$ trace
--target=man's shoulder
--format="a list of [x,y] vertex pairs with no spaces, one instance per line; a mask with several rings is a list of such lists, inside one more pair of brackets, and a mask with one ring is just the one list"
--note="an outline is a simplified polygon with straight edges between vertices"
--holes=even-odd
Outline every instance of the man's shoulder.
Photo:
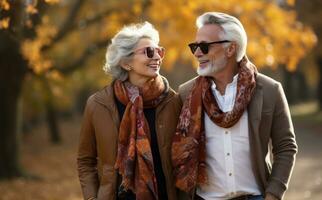
[[268,76],[261,73],[257,73],[256,80],[258,85],[259,85],[265,89],[271,89],[276,88],[280,85],[282,85],[278,81]]
[[186,90],[191,90],[191,89],[193,86],[195,82],[198,77],[199,76],[195,77],[185,82],[179,86],[179,93],[182,92],[184,92]]
[[282,97],[280,96],[282,95],[286,95],[282,93],[284,93],[282,84],[276,80],[270,77],[260,73],[258,73],[256,78],[258,89],[259,87],[259,91],[262,91],[263,97],[265,100],[265,102],[270,103],[274,102],[274,99]]
[[178,92],[180,96],[182,101],[184,101],[190,92],[195,83],[197,78],[199,78],[197,77],[199,76],[195,77],[180,85],[178,91]]
[[[276,92],[277,88],[281,86],[280,82],[279,82],[268,76],[261,73],[257,73],[256,79],[257,83],[267,94],[274,93]],[[182,101],[184,101],[189,94],[193,87],[196,81],[196,79],[200,76],[197,76],[193,78],[184,83],[179,86],[178,92]]]

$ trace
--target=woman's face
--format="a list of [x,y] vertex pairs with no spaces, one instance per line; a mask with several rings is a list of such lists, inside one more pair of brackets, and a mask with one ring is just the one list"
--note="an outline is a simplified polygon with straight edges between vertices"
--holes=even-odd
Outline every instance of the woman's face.
[[127,71],[128,69],[129,78],[130,82],[134,84],[139,83],[137,84],[142,84],[146,82],[146,81],[150,79],[158,76],[164,53],[164,50],[160,48],[157,44],[150,39],[146,38],[141,38],[143,39],[140,39],[136,47],[134,48],[133,53],[132,59],[124,66],[123,66]]

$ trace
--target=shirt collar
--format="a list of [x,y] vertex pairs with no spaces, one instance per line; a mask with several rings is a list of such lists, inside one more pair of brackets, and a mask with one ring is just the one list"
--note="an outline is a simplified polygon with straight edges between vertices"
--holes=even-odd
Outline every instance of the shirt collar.
[[[233,87],[237,86],[238,74],[238,72],[233,78],[232,83],[231,81],[228,85],[227,83],[226,89],[228,87]],[[212,79],[212,83],[211,88],[213,91],[216,90],[216,85],[214,81]]]

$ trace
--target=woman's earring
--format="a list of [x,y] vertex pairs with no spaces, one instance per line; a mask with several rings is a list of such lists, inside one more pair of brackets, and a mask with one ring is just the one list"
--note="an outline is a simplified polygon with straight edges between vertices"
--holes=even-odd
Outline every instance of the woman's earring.
[[126,70],[129,71],[133,70],[132,69],[131,66],[127,66]]

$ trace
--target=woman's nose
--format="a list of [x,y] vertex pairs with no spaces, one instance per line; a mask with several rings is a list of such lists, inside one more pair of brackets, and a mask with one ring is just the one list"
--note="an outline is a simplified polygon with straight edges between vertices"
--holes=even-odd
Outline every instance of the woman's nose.
[[153,60],[154,59],[159,59],[157,60],[161,59],[161,57],[158,52],[158,50],[154,50]]

